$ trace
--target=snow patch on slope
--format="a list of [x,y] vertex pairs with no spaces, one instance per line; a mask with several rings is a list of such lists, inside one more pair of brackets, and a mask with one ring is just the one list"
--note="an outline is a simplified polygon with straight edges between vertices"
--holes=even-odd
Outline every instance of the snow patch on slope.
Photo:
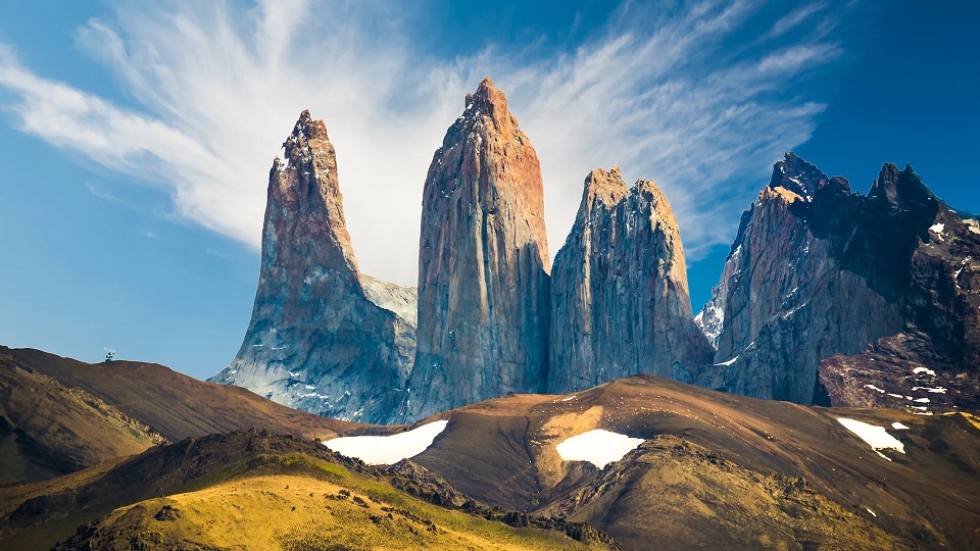
[[866,442],[880,456],[890,461],[892,460],[880,452],[880,450],[887,449],[892,449],[904,454],[905,453],[904,446],[901,441],[888,434],[885,428],[873,425],[859,421],[842,417],[837,419],[845,428]]
[[568,461],[587,461],[601,469],[610,463],[620,460],[628,453],[644,442],[643,438],[634,438],[601,429],[596,429],[567,439],[557,445],[556,449],[563,460]]
[[448,421],[440,420],[422,426],[412,430],[388,436],[365,436],[343,437],[322,443],[329,449],[346,456],[359,459],[370,465],[393,464],[403,459],[407,459],[418,455],[431,446],[435,438],[446,428]]

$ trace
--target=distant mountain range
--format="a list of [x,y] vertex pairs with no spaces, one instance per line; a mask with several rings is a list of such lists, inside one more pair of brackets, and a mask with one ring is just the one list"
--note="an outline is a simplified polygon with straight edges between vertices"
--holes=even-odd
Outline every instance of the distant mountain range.
[[775,165],[772,179],[742,218],[718,287],[700,313],[692,316],[681,235],[667,199],[652,181],[640,180],[630,189],[615,168],[588,173],[576,222],[551,267],[544,229],[542,180],[535,150],[508,109],[505,96],[487,78],[467,101],[433,157],[423,191],[418,288],[404,288],[360,274],[345,223],[335,152],[323,124],[304,111],[271,168],[259,283],[249,329],[236,359],[211,381],[248,388],[281,404],[330,417],[370,423],[412,422],[437,412],[513,393],[566,393],[645,372],[717,390],[808,405],[895,407],[924,414],[980,408],[980,222],[943,204],[911,169],[886,164],[867,196],[852,192],[845,178],[831,178],[791,152]]

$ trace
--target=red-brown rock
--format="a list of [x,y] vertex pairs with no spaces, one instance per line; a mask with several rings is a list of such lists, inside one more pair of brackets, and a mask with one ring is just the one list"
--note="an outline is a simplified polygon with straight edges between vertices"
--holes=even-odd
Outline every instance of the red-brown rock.
[[467,95],[465,111],[448,130],[441,148],[435,152],[424,187],[419,264],[419,302],[418,351],[405,410],[409,419],[513,392],[541,392],[545,388],[548,353],[549,260],[543,214],[543,187],[537,153],[508,110],[505,96],[486,78],[473,95]]

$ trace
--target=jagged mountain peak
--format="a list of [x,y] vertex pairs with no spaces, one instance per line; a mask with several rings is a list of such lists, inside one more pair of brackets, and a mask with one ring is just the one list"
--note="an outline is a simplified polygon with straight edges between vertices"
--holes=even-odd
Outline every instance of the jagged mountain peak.
[[507,105],[506,95],[494,86],[491,78],[487,77],[480,82],[475,93],[466,93],[465,106],[467,111],[471,110],[485,112],[492,115],[497,113],[509,115],[509,111]]
[[[657,214],[660,221],[667,224],[674,232],[678,231],[678,224],[672,209],[665,195],[653,180],[639,179],[630,190],[631,195],[638,196],[643,198],[651,203],[651,209]],[[677,246],[681,248],[681,243],[678,236],[677,242]]]
[[601,168],[593,169],[586,178],[584,183],[586,199],[583,203],[587,203],[589,196],[610,209],[630,194],[629,189],[621,177],[619,166],[613,165],[608,172]]
[[414,419],[451,407],[512,392],[534,392],[543,389],[547,364],[549,260],[544,220],[544,195],[539,161],[532,145],[508,110],[505,95],[486,78],[466,100],[466,110],[447,131],[441,148],[434,154],[423,190],[420,244],[418,353],[410,384],[411,400],[405,400],[406,419]]
[[321,150],[331,155],[335,153],[329,139],[324,121],[319,119],[312,119],[309,110],[303,110],[298,118],[290,135],[284,142],[276,158],[279,162],[274,165],[274,169],[284,169],[295,165],[296,161],[308,160],[312,155],[312,149]]
[[594,169],[585,178],[585,189],[575,222],[564,245],[557,255],[552,275],[550,368],[548,392],[572,392],[619,377],[640,373],[649,373],[683,379],[700,363],[710,361],[714,351],[695,325],[691,313],[683,249],[675,217],[667,200],[653,181],[640,179],[629,189],[623,181],[617,166],[610,171]]
[[517,119],[509,110],[505,93],[493,86],[492,80],[488,76],[479,85],[475,93],[466,93],[465,110],[447,134],[446,141],[458,141],[449,139],[462,136],[467,140],[474,131],[483,139],[493,135],[499,135],[504,142],[515,142],[519,146],[526,146],[533,151],[527,138],[520,130]]
[[934,212],[939,201],[917,173],[913,169],[910,164],[906,164],[905,168],[901,170],[894,163],[885,163],[882,168],[877,179],[873,183],[872,187],[868,194],[869,198],[874,198],[887,201],[890,205],[909,204],[915,204],[923,206]]
[[829,182],[828,176],[815,166],[802,159],[793,152],[789,152],[784,155],[784,159],[774,164],[773,173],[769,187],[775,189],[782,188],[792,192],[808,201],[812,200],[816,192]]
[[347,419],[386,421],[410,368],[414,353],[415,291],[371,279],[360,273],[346,225],[334,146],[329,141],[324,121],[314,119],[304,109],[275,161],[269,176],[268,201],[264,223],[260,275],[252,316],[243,344],[231,365],[212,379],[218,382],[243,386],[280,403],[308,411]]

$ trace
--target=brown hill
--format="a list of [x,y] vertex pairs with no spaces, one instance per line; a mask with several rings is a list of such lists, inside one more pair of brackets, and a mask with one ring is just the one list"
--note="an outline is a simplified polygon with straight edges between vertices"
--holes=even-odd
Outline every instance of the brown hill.
[[[571,395],[513,395],[437,414],[450,422],[429,449],[406,463],[382,470],[337,457],[309,438],[308,431],[322,427],[323,434],[389,432],[400,428],[357,426],[292,412],[289,418],[276,405],[242,390],[197,382],[151,364],[84,364],[33,351],[10,351],[24,365],[43,365],[66,385],[73,379],[133,418],[154,426],[217,427],[218,432],[248,417],[279,426],[306,439],[249,433],[207,437],[154,448],[134,458],[115,460],[46,482],[0,489],[0,543],[6,548],[45,549],[83,526],[63,548],[110,549],[135,542],[147,549],[173,547],[234,548],[253,525],[268,546],[295,549],[341,544],[356,549],[390,545],[395,533],[413,545],[507,547],[498,540],[441,539],[416,541],[392,525],[389,537],[375,531],[377,513],[349,516],[363,507],[340,512],[353,537],[338,533],[334,518],[313,516],[314,496],[339,493],[339,489],[322,490],[323,461],[439,504],[518,526],[551,527],[582,538],[607,533],[630,549],[724,548],[739,549],[974,549],[980,532],[980,420],[968,414],[917,415],[893,409],[819,408],[720,393],[648,375],[619,380]],[[567,438],[599,428],[645,440],[638,448],[601,470],[589,463],[563,460],[555,447]],[[876,450],[837,421],[840,417],[860,421],[885,429],[905,450]],[[166,504],[179,509],[186,524],[160,525],[158,516]],[[303,483],[265,477],[294,476],[293,465],[301,465]],[[295,538],[284,541],[274,527],[284,521]],[[243,477],[258,481],[249,489],[228,482]],[[508,532],[508,545],[527,545],[518,533]],[[278,484],[303,487],[287,495],[274,487]]]
[[149,426],[172,442],[187,438],[254,428],[301,437],[326,439],[368,427],[298,411],[275,403],[242,388],[204,382],[176,372],[159,364],[126,361],[90,364],[31,349],[8,349],[0,346],[0,352],[8,354],[16,365],[49,376],[68,388],[81,389],[111,405],[130,417]]
[[95,465],[112,458],[139,453],[166,440],[149,427],[81,389],[65,387],[52,378],[19,365],[8,352],[0,350],[0,485],[20,482],[43,480]]
[[[975,418],[966,415],[920,416],[889,409],[825,409],[719,393],[656,377],[643,375],[610,383],[570,396],[515,395],[469,406],[438,415],[450,422],[433,446],[412,460],[440,474],[466,495],[489,504],[530,512],[564,512],[569,519],[592,522],[628,547],[644,549],[655,539],[659,549],[709,548],[723,544],[730,548],[829,549],[971,549],[980,536],[980,434]],[[599,428],[648,440],[642,448],[600,473],[592,464],[562,461],[555,446],[569,437]],[[884,427],[904,445],[905,454],[883,449],[884,458],[837,421],[840,416]],[[892,430],[895,421],[910,429]]]

